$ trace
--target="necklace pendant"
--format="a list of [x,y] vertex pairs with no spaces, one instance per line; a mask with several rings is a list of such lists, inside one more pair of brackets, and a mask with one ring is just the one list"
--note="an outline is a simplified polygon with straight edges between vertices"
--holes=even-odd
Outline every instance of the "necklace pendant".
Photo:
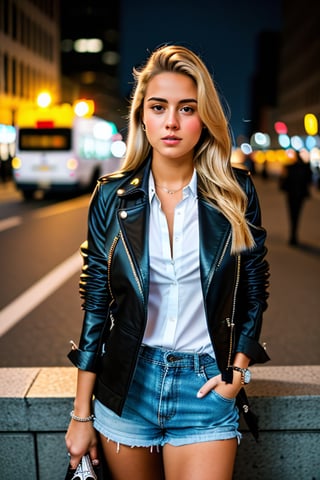
[[155,184],[155,186],[159,188],[165,192],[170,195],[174,195],[176,193],[180,191],[184,188],[184,186],[180,187],[181,188],[175,190],[169,189],[167,187]]

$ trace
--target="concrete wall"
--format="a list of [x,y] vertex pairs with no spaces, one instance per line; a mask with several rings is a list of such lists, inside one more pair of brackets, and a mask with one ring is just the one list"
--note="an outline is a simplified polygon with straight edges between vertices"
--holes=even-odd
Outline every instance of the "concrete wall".
[[[252,367],[253,381],[247,388],[247,392],[250,397],[252,406],[260,419],[260,439],[257,444],[241,422],[241,429],[243,436],[238,452],[234,480],[320,480],[320,366],[289,367]],[[69,413],[72,408],[76,377],[76,369],[72,367],[52,368],[0,368],[0,478],[11,480],[64,480],[68,462],[64,440],[64,436],[69,420]]]

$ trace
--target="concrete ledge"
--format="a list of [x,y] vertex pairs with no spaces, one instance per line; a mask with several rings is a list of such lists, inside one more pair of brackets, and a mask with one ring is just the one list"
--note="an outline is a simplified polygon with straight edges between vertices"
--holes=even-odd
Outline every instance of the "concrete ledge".
[[242,421],[240,425],[243,436],[237,456],[234,480],[291,480],[295,479],[312,480],[320,480],[320,366],[283,366],[279,367],[252,367],[253,380],[246,389],[252,408],[259,418],[260,436],[258,444],[247,431]]
[[[246,389],[253,409],[260,419],[260,439],[257,444],[241,421],[242,439],[237,456],[234,480],[290,480],[294,478],[306,480],[320,480],[320,366],[287,366],[283,367],[252,367],[253,381]],[[0,368],[0,466],[1,478],[15,480],[63,480],[68,463],[64,441],[64,436],[69,420],[69,413],[72,408],[76,379],[76,369],[72,367],[51,367],[47,368]]]
[[246,391],[254,408],[260,419],[260,429],[263,430],[320,430],[320,415],[318,411],[319,407],[320,391],[320,366],[283,366],[281,367],[254,367],[251,369],[253,374],[253,382],[246,387]]

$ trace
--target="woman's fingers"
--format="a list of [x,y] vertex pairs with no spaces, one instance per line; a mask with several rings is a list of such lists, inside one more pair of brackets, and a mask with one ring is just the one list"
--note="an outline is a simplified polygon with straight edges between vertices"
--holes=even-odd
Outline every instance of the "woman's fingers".
[[217,375],[217,376],[210,378],[200,389],[197,393],[197,397],[200,398],[204,397],[206,395],[218,385],[221,381],[221,375]]
[[74,456],[73,456],[69,453],[68,452],[69,460],[69,464],[71,469],[74,470],[77,468],[80,462],[82,457]]
[[98,449],[96,445],[89,449],[89,455],[93,465],[95,466],[99,465],[99,460]]

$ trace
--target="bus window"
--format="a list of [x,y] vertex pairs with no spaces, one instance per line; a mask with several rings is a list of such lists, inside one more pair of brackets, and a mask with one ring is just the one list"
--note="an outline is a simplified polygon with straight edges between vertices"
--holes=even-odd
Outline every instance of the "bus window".
[[22,128],[19,132],[19,150],[30,151],[42,151],[71,150],[71,129],[67,128],[44,129]]

